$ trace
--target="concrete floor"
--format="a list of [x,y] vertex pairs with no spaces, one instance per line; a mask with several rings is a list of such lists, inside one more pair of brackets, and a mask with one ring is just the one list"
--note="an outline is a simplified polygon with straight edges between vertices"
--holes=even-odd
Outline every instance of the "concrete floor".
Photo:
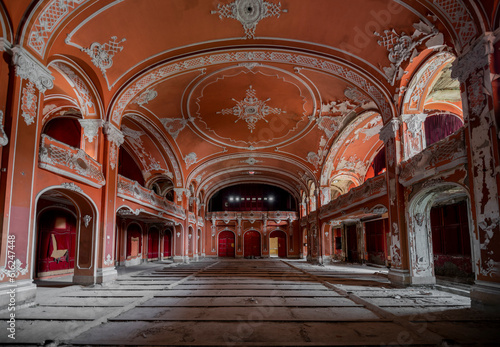
[[[31,307],[19,307],[16,311],[16,341],[9,339],[4,327],[0,333],[0,343],[27,345],[163,345],[246,346],[407,345],[451,346],[456,345],[500,346],[500,314],[488,314],[472,310],[469,298],[430,288],[393,289],[387,279],[387,270],[367,266],[349,265],[314,266],[301,261],[277,260],[215,260],[186,264],[147,264],[120,270],[118,280],[110,284],[85,287],[64,284],[64,279],[46,282],[37,292],[36,304]],[[8,320],[8,312],[2,310],[0,317],[2,321]]]

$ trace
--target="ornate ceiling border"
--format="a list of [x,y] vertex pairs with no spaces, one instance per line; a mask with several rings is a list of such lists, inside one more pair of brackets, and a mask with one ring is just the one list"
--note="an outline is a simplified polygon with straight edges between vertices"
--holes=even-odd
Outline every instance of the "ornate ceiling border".
[[266,62],[290,64],[320,70],[343,79],[366,92],[376,103],[384,120],[392,118],[394,111],[394,105],[388,101],[391,97],[382,86],[378,85],[369,77],[363,74],[356,69],[339,63],[331,59],[327,59],[311,55],[293,53],[285,50],[241,50],[230,52],[220,52],[195,56],[166,63],[142,74],[123,90],[112,105],[110,117],[115,124],[120,124],[121,118],[127,105],[143,91],[158,81],[181,72],[221,64],[249,62]]

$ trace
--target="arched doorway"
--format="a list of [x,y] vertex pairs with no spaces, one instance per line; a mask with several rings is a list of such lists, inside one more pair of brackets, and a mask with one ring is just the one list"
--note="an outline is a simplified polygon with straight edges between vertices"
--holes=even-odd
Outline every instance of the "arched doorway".
[[244,238],[244,257],[260,257],[261,255],[261,237],[260,233],[254,230],[250,230],[245,233]]
[[221,257],[235,257],[235,234],[230,231],[226,230],[219,233],[218,252],[218,256]]
[[73,274],[75,266],[76,244],[76,214],[72,211],[60,208],[49,208],[41,212],[38,221],[37,253],[36,260],[36,269],[35,278],[41,278],[58,275]]
[[98,282],[103,278],[96,277],[95,264],[95,254],[97,246],[96,237],[97,208],[91,199],[83,193],[73,189],[73,184],[68,183],[67,185],[49,187],[39,192],[36,201],[36,207],[37,215],[35,229],[37,231],[32,240],[35,249],[31,252],[32,272],[33,278],[71,274],[73,275],[73,283],[86,285]]
[[453,183],[443,183],[424,189],[416,194],[409,204],[407,212],[407,223],[409,227],[411,278],[411,284],[435,284],[437,275],[452,277],[454,281],[464,281],[473,282],[475,275],[477,276],[477,261],[480,250],[480,245],[475,233],[471,232],[469,198],[467,192],[463,187]]
[[275,230],[270,234],[269,241],[269,246],[270,256],[273,257],[287,258],[286,243],[286,233],[280,230]]
[[163,257],[171,257],[172,255],[172,232],[170,229],[166,229],[164,233],[163,244]]
[[136,265],[140,264],[141,260],[142,252],[142,231],[140,225],[133,223],[128,226],[127,231],[127,237],[126,266]]
[[149,231],[148,236],[148,260],[158,260],[159,250],[159,230],[155,228],[151,228]]

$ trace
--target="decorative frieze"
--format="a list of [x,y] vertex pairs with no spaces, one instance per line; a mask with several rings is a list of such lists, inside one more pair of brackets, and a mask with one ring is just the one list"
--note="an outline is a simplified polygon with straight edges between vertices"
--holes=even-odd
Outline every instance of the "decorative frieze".
[[88,48],[81,48],[81,50],[89,55],[93,64],[100,69],[103,75],[106,75],[106,70],[110,68],[113,64],[113,58],[115,54],[123,50],[123,46],[119,45],[127,40],[124,38],[118,42],[117,36],[112,36],[110,40],[103,44],[96,42],[92,43]]
[[29,81],[26,86],[22,88],[22,96],[21,101],[22,99],[21,109],[22,113],[21,114],[25,122],[28,126],[34,123],[37,116],[37,108],[38,110],[37,103],[38,99],[35,91],[33,82]]

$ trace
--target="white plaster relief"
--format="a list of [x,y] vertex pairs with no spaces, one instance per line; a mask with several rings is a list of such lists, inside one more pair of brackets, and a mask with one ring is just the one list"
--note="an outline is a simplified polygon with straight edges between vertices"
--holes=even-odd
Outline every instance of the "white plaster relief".
[[8,144],[8,138],[4,130],[4,124],[3,117],[4,119],[4,114],[2,110],[0,110],[0,146],[4,146]]
[[439,10],[443,12],[457,33],[460,39],[461,45],[463,48],[470,40],[474,38],[477,32],[475,25],[467,8],[462,0],[433,0],[434,5],[436,5]]
[[218,14],[220,19],[229,18],[238,20],[242,24],[245,31],[246,39],[253,39],[255,35],[255,29],[260,20],[273,16],[279,18],[282,11],[286,14],[287,10],[281,10],[281,3],[277,3],[277,4],[262,0],[236,0],[231,3],[223,5],[219,4],[217,6],[217,10],[211,11],[212,14]]
[[148,104],[149,102],[150,101],[154,99],[158,96],[158,94],[154,89],[150,88],[144,92],[142,93],[131,102],[134,103],[135,103],[142,107],[143,107],[144,104]]
[[66,189],[74,191],[79,193],[83,193],[83,192],[82,188],[75,184],[76,183],[70,182],[65,182],[61,184],[62,187]]
[[97,137],[99,130],[104,125],[105,121],[100,119],[78,119],[79,122],[84,131],[84,135],[87,139],[89,143],[92,143],[95,137],[96,138]]
[[162,118],[160,120],[164,127],[171,136],[175,139],[177,138],[179,134],[186,126],[189,120],[181,118]]
[[259,100],[256,96],[256,92],[251,85],[250,85],[246,92],[246,96],[244,99],[239,101],[233,98],[232,100],[236,102],[236,106],[232,108],[224,109],[216,113],[219,114],[226,115],[230,114],[239,118],[234,122],[236,123],[239,119],[246,121],[251,134],[255,128],[256,124],[259,120],[263,120],[267,123],[268,121],[265,117],[271,114],[276,114],[287,113],[278,108],[274,108],[265,104],[272,99],[269,98],[265,100]]
[[20,260],[16,258],[13,263],[13,266],[9,266],[7,269],[4,265],[0,269],[0,280],[3,280],[5,276],[6,276],[10,278],[16,278],[20,276],[18,275],[26,275],[28,271],[28,263],[23,269],[22,264],[21,260]]
[[22,116],[25,122],[28,126],[34,123],[37,116],[37,101],[38,99],[35,93],[36,93],[33,82],[30,81],[22,90],[22,102],[21,106]]
[[378,44],[385,47],[389,52],[388,58],[391,64],[389,67],[383,67],[387,80],[391,85],[394,85],[395,81],[401,79],[404,73],[403,69],[401,66],[403,62],[409,59],[411,60],[418,55],[417,47],[427,40],[426,46],[431,49],[434,46],[442,46],[444,41],[443,35],[431,24],[427,24],[421,21],[412,25],[416,31],[410,36],[404,32],[398,34],[394,29],[390,30],[385,30],[383,35],[374,31],[374,35],[382,38],[378,41]]
[[197,157],[196,153],[192,152],[190,153],[184,157],[184,161],[186,165],[186,169],[189,169],[189,167],[197,162]]
[[85,0],[53,0],[48,2],[48,3],[35,20],[34,25],[28,36],[28,45],[42,57],[44,54],[47,42],[58,26],[69,14],[81,4],[87,1]]
[[316,69],[320,68],[323,71],[344,78],[351,83],[363,90],[373,98],[377,104],[385,121],[392,116],[391,106],[380,90],[372,84],[365,78],[356,72],[349,69],[332,61],[324,60],[308,56],[286,53],[287,52],[243,51],[230,53],[226,52],[205,56],[195,57],[187,61],[181,61],[166,65],[152,71],[148,74],[143,76],[131,85],[131,87],[122,94],[113,108],[112,115],[112,121],[118,124],[124,110],[128,103],[140,92],[154,83],[169,76],[177,74],[181,72],[215,64],[236,63],[243,61],[269,61],[295,64],[300,66],[309,67]]
[[79,102],[80,108],[84,115],[95,115],[94,105],[90,91],[89,91],[85,82],[68,66],[62,63],[57,63],[53,65],[70,81],[70,85],[74,88]]
[[112,170],[114,170],[116,166],[117,158],[117,154],[118,148],[122,145],[124,141],[124,137],[123,133],[110,123],[106,122],[104,125],[104,132],[107,136],[109,141],[111,142],[110,149],[110,159],[109,159]]
[[106,260],[102,263],[106,266],[108,266],[112,265],[113,261],[113,260],[110,254],[109,253],[106,257]]
[[54,77],[48,69],[23,48],[17,46],[12,49],[13,53],[12,63],[15,67],[16,75],[22,79],[26,79],[35,84],[38,90],[43,93],[48,89],[53,88],[53,83]]

